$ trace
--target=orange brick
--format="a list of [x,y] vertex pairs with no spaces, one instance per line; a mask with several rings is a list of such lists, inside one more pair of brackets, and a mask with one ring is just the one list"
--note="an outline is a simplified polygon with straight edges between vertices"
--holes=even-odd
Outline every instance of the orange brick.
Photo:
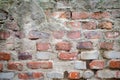
[[79,79],[80,77],[80,73],[78,72],[70,72],[68,76],[69,79]]

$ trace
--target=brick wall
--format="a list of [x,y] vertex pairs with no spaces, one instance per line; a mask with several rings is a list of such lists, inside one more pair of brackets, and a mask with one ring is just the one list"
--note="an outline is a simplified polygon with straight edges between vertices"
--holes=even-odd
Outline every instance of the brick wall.
[[0,9],[0,80],[119,80],[120,78],[120,0],[30,0],[25,0],[21,1],[13,2],[13,4],[4,8]]

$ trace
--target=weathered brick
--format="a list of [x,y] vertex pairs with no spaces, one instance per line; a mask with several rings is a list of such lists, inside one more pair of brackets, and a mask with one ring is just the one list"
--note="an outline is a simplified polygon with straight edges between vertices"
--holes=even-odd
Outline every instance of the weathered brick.
[[115,72],[114,72],[110,70],[98,70],[96,74],[96,77],[101,78],[114,78],[115,76]]
[[58,54],[58,58],[61,60],[76,60],[77,58],[77,52],[61,52]]
[[98,59],[100,53],[96,50],[92,50],[94,51],[85,51],[81,52],[80,57],[81,59],[85,60],[89,60]]
[[113,69],[120,69],[120,60],[110,60],[109,63],[109,67]]
[[97,24],[94,22],[83,22],[82,25],[83,30],[84,29],[91,30],[96,29]]
[[108,51],[104,52],[104,57],[108,59],[119,59],[120,57],[120,52],[116,51]]
[[38,68],[47,69],[51,69],[53,67],[53,63],[50,61],[32,61],[27,63],[27,67],[33,69],[40,69]]
[[41,39],[48,39],[50,36],[50,34],[45,32],[43,32],[36,30],[31,30],[28,35],[28,38],[32,40],[35,40],[40,38]]
[[16,31],[19,30],[19,26],[18,26],[17,22],[13,21],[7,21],[5,24],[5,26],[9,29]]
[[6,11],[1,9],[0,12],[0,22],[2,20],[6,20],[8,16],[8,12],[6,12]]
[[86,64],[86,62],[84,61],[75,61],[74,66],[75,69],[87,69]]
[[15,37],[17,37],[21,39],[21,38],[25,38],[25,33],[22,31],[16,31],[15,33]]
[[39,72],[23,72],[25,73],[20,73],[18,74],[18,78],[23,80],[34,79],[43,79],[44,77],[43,73]]
[[105,61],[103,60],[94,60],[89,63],[90,69],[103,69],[105,66]]
[[119,18],[120,17],[119,12],[120,14],[120,10],[118,9],[114,9],[114,11],[113,9],[111,13],[112,17],[117,18]]
[[112,28],[112,22],[106,21],[102,21],[104,22],[100,22],[98,25],[98,28],[103,29],[111,30]]
[[52,58],[54,54],[50,52],[40,52],[36,53],[36,59],[41,60],[48,60]]
[[57,1],[56,6],[57,9],[63,9],[70,8],[71,7],[69,2],[67,1],[59,1],[61,0]]
[[115,38],[119,37],[120,33],[116,31],[109,31],[105,32],[106,39],[107,38]]
[[83,78],[88,79],[94,76],[94,72],[90,70],[88,70],[83,73]]
[[50,47],[50,43],[44,42],[37,42],[36,47],[38,51],[44,51],[49,49]]
[[21,60],[27,60],[32,59],[32,55],[30,53],[26,52],[21,52],[19,53],[18,54],[18,59]]
[[87,42],[78,42],[77,47],[77,49],[89,49],[87,50],[93,49],[93,43],[89,41],[85,41]]
[[55,18],[65,19],[69,19],[70,17],[70,12],[66,11],[61,11],[57,12],[53,12],[52,14],[52,17]]
[[0,80],[6,80],[13,79],[15,75],[15,73],[13,72],[1,72],[0,75]]
[[64,77],[64,76],[63,72],[54,71],[52,72],[48,72],[47,75],[48,78],[52,78],[63,79]]
[[7,61],[11,59],[11,57],[10,53],[0,52],[0,60],[6,60]]
[[53,32],[53,36],[55,39],[59,39],[63,38],[65,33],[63,32],[65,31],[55,31]]
[[112,50],[113,48],[113,42],[101,42],[100,45],[100,49],[107,50]]
[[7,64],[7,68],[10,70],[15,70],[22,71],[23,69],[23,64],[19,62],[10,62]]
[[94,78],[94,77],[90,79],[86,79],[89,80],[102,80],[98,78]]
[[72,12],[72,19],[84,19],[89,18],[89,13],[87,12]]
[[86,31],[88,32],[84,32],[85,38],[90,39],[100,39],[102,37],[102,33],[98,31]]
[[63,41],[65,42],[58,42],[56,45],[56,50],[62,50],[69,51],[71,48],[71,43],[67,42]]
[[120,76],[120,70],[116,71],[115,72],[115,78],[118,78],[119,80]]
[[72,21],[70,22],[66,22],[66,25],[73,29],[80,29],[81,25],[81,22],[77,21]]
[[91,14],[91,18],[96,19],[106,18],[110,18],[110,13],[108,12],[95,12]]
[[80,77],[80,73],[75,71],[73,72],[69,72],[68,78],[71,79],[79,79]]
[[3,40],[4,40],[10,37],[10,32],[6,31],[0,31],[0,39]]
[[3,65],[4,64],[0,63],[0,71],[4,70],[3,69]]
[[79,39],[81,36],[81,32],[79,31],[71,31],[67,32],[67,37],[71,39]]

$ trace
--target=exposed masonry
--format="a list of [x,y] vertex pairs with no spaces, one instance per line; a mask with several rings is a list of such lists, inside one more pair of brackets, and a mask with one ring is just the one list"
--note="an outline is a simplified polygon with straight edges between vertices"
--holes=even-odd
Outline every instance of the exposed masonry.
[[[0,80],[120,80],[120,0],[22,0],[18,1],[14,0],[9,6],[0,6],[0,64]],[[6,2],[5,4],[10,4]],[[0,2],[3,3],[5,2]]]

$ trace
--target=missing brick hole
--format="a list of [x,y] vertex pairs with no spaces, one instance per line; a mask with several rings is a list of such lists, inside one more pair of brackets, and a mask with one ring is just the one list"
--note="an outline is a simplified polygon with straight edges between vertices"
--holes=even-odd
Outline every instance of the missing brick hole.
[[69,73],[67,72],[69,71],[65,71],[64,74],[64,78],[68,78]]

